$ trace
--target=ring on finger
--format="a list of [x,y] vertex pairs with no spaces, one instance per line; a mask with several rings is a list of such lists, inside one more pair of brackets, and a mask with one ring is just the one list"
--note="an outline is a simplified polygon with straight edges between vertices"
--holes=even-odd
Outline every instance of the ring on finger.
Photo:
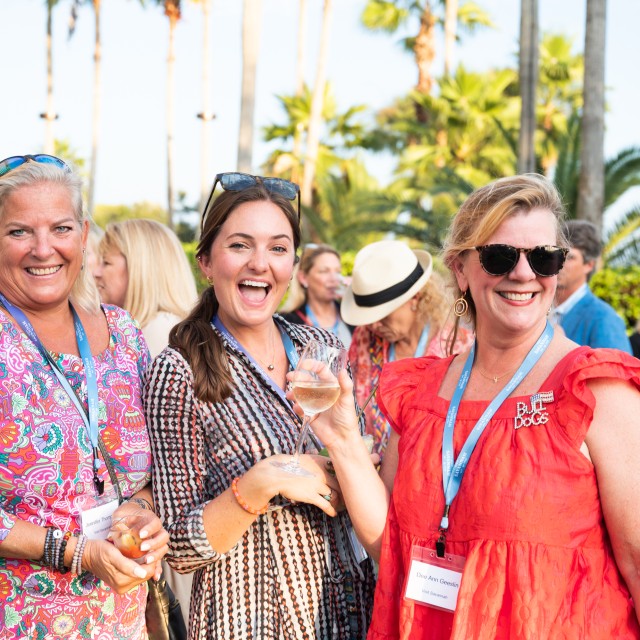
[[332,495],[333,491],[330,487],[329,493],[326,495],[321,496],[327,501],[330,502],[332,498]]

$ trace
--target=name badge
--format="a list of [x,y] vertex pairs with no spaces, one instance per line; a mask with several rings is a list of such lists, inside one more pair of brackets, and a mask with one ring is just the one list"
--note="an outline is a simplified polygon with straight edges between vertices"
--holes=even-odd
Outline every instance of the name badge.
[[81,511],[81,519],[82,533],[90,539],[106,539],[111,525],[112,515],[119,505],[118,500],[116,499],[86,510]]
[[438,558],[435,550],[414,546],[411,551],[411,563],[408,575],[404,597],[420,604],[451,612],[455,611],[465,561],[464,557],[446,554],[444,558]]

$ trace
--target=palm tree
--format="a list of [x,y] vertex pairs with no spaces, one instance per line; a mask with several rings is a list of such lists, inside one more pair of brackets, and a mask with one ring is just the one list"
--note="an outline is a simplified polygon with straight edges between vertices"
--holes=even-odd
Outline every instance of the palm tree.
[[585,43],[584,104],[582,118],[582,145],[580,178],[578,194],[577,214],[579,218],[586,219],[601,227],[602,221],[604,194],[604,168],[603,164],[605,91],[604,83],[605,61],[606,0],[587,0],[587,9]]
[[[603,262],[608,266],[616,267],[640,264],[640,208],[636,205],[626,212],[616,213],[618,219],[610,221],[609,229],[604,232]],[[579,189],[581,154],[580,146],[581,138],[581,125],[579,116],[575,113],[570,119],[567,132],[559,147],[558,161],[555,168],[554,181],[563,197],[568,218],[576,218]],[[640,186],[640,147],[627,147],[603,162],[604,176],[603,219],[605,223],[619,208],[614,205],[632,188]]]
[[100,132],[101,94],[101,57],[102,53],[100,21],[101,11],[101,0],[73,0],[69,29],[69,38],[73,35],[79,8],[81,4],[88,3],[92,5],[94,12],[94,26],[95,30],[94,41],[94,55],[93,98],[92,133],[90,169],[88,186],[87,201],[88,211],[93,214],[95,206],[95,187],[97,160]]
[[[304,77],[306,56],[306,43],[307,21],[308,16],[306,0],[299,0],[299,10],[296,64],[295,93],[296,98],[302,97],[305,89]],[[293,151],[292,151],[294,158],[300,159],[301,155],[303,134],[303,127],[299,125],[296,129],[294,136]],[[291,178],[293,182],[298,183],[300,179],[298,168],[298,162],[293,167]]]
[[167,63],[167,82],[166,93],[167,109],[166,116],[167,138],[167,219],[169,228],[174,228],[174,203],[175,199],[174,192],[174,143],[175,77],[175,28],[181,17],[181,5],[180,0],[156,0],[157,4],[163,7],[165,15],[169,21],[169,33]]
[[[361,17],[363,23],[367,28],[392,33],[396,32],[413,20],[419,20],[419,30],[416,36],[404,39],[404,46],[412,51],[418,68],[418,80],[416,86],[417,92],[429,94],[433,83],[431,69],[435,55],[435,24],[443,24],[443,20],[436,16],[431,0],[368,0]],[[492,26],[489,16],[475,2],[465,2],[457,8],[457,23],[468,32],[472,32],[479,26]],[[438,0],[437,5],[446,9],[447,0]]]
[[301,189],[301,201],[304,206],[310,207],[312,203],[312,190],[315,177],[321,131],[323,102],[326,82],[326,70],[329,46],[333,5],[333,0],[324,0],[320,44],[314,87],[312,97],[306,144],[306,150]]
[[535,172],[535,157],[534,136],[536,128],[536,89],[538,82],[538,5],[537,0],[521,0],[519,75],[521,102],[520,128],[518,150],[518,173]]
[[449,76],[453,67],[453,52],[456,39],[458,12],[458,0],[446,0],[445,5],[444,34],[445,47],[444,60],[444,74]]
[[57,5],[59,0],[46,0],[47,14],[46,39],[46,56],[47,78],[46,109],[40,116],[45,122],[45,133],[44,152],[50,154],[54,154],[54,142],[53,123],[58,117],[55,112],[53,98],[53,59],[52,16],[53,8]]
[[256,76],[261,20],[262,0],[243,0],[243,25],[242,34],[243,61],[240,120],[237,165],[239,171],[248,172],[252,171],[254,121]]
[[215,117],[211,110],[210,103],[210,16],[212,0],[192,0],[201,5],[202,11],[203,32],[202,53],[201,57],[202,63],[202,77],[201,88],[203,104],[202,111],[196,116],[202,120],[201,138],[200,195],[199,209],[204,208],[210,185],[209,162],[210,134],[210,123]]

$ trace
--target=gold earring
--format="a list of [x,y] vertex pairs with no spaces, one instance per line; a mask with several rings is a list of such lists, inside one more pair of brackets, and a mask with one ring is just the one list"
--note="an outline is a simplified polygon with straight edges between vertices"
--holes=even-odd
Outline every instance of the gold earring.
[[454,314],[458,317],[462,317],[466,315],[468,311],[469,306],[466,297],[466,291],[461,293],[459,298],[455,301],[453,309]]
[[207,281],[212,288],[214,285],[213,277],[211,276],[207,276]]

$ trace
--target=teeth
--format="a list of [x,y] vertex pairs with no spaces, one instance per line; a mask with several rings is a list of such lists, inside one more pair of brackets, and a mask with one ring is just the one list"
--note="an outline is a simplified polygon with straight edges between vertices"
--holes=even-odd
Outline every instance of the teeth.
[[267,284],[268,283],[249,280],[244,280],[240,282],[240,284],[246,286],[252,286],[256,287],[267,288]]
[[502,292],[499,294],[509,300],[516,301],[524,301],[532,299],[534,294],[532,293],[520,293]]
[[56,267],[38,268],[27,268],[27,270],[30,274],[38,276],[45,275],[49,275],[57,272],[60,268],[60,266],[54,266]]

